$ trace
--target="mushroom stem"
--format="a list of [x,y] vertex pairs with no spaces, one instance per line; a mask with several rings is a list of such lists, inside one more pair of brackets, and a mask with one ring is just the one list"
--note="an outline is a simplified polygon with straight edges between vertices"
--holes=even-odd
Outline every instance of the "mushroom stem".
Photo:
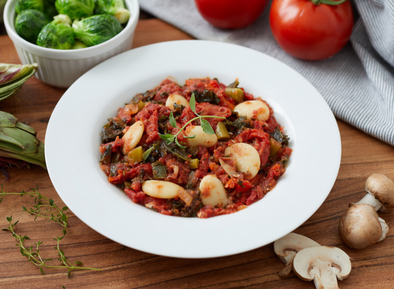
[[389,230],[389,228],[387,224],[383,219],[379,217],[378,219],[380,223],[382,230],[382,234],[379,240],[378,241],[378,242],[384,240]]
[[351,203],[350,206],[352,206],[358,204],[367,204],[373,207],[375,210],[376,211],[380,210],[381,212],[385,211],[385,207],[382,204],[382,203],[377,200],[371,193],[367,192],[367,193],[359,202],[355,203]]
[[337,272],[340,271],[335,268],[337,270],[320,270],[320,268],[331,267],[330,263],[319,260],[318,261],[317,263],[322,263],[320,264],[316,264],[316,267],[313,268],[314,272],[315,270],[315,275],[313,281],[316,288],[319,289],[329,288],[330,289],[339,289],[337,279]]

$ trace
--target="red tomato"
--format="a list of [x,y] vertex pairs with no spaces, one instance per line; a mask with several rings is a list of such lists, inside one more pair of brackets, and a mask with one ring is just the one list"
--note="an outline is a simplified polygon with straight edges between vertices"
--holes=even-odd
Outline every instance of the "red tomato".
[[263,11],[267,4],[268,0],[195,0],[197,8],[204,19],[210,23],[210,24],[219,28],[230,29],[244,28],[249,25],[257,19]]
[[353,26],[353,14],[351,5],[349,0],[341,4],[337,5],[319,4],[315,5],[311,0],[273,0],[270,12],[270,23],[272,32],[277,42],[286,52],[295,57],[308,60],[318,60],[327,58],[334,55],[342,49],[349,40]]

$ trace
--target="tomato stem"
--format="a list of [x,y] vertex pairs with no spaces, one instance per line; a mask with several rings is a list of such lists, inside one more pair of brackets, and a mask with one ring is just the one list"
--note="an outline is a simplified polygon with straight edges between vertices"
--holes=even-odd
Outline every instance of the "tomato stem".
[[348,0],[335,1],[331,0],[309,0],[312,1],[314,5],[317,5],[324,4],[333,6],[342,4],[343,3]]

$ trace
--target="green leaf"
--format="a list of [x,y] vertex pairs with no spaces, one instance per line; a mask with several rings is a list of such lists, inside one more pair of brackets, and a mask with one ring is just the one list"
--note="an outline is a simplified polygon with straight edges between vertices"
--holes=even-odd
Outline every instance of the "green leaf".
[[8,222],[12,222],[12,216],[8,217],[6,217],[6,219]]
[[191,96],[189,103],[191,110],[196,114],[197,114],[196,111],[196,106],[195,108],[196,105],[194,92]]
[[142,156],[143,160],[146,161],[146,160],[149,156],[151,152],[153,149],[153,147],[150,148],[143,153]]
[[213,129],[208,121],[204,119],[200,119],[201,123],[201,126],[204,132],[208,134],[215,134],[214,130]]
[[166,144],[169,145],[174,141],[175,137],[174,135],[169,134],[163,135],[159,134],[160,138],[161,138],[166,141]]
[[184,146],[179,143],[177,138],[175,138],[175,141],[178,146],[184,149],[186,149],[186,146]]
[[52,207],[54,203],[54,202],[51,198],[49,201],[49,203]]
[[7,228],[3,228],[2,231],[9,231],[11,230]]
[[159,134],[160,138],[167,141],[167,140],[171,140],[171,142],[173,141],[175,137],[173,136],[175,135],[168,134],[162,135],[164,134]]
[[173,128],[177,127],[176,121],[173,115],[173,112],[171,111],[169,119],[169,121],[172,127],[175,127]]
[[45,275],[44,271],[42,267],[40,267],[40,272],[41,270],[42,275]]
[[74,266],[83,266],[83,263],[79,261],[76,261],[74,264]]
[[192,136],[187,136],[184,134],[183,133],[183,137],[187,139],[193,139],[197,136],[196,135]]
[[66,206],[62,208],[62,211],[68,210],[68,207]]

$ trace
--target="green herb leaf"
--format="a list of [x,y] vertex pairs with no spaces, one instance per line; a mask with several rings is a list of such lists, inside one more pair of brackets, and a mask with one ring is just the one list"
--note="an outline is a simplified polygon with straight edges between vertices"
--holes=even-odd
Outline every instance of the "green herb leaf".
[[179,143],[177,138],[175,138],[175,143],[180,147],[184,149],[186,149],[186,146],[184,146]]
[[173,112],[171,111],[169,119],[169,121],[172,127],[175,127],[173,128],[177,127],[175,117],[174,119]]
[[183,137],[187,139],[193,139],[197,136],[196,135],[192,136],[187,136],[184,134],[183,133]]
[[143,160],[146,161],[146,160],[149,156],[151,152],[153,149],[153,147],[150,148],[143,153],[142,156]]
[[199,120],[201,121],[201,126],[204,132],[208,134],[215,134],[215,133],[213,129],[208,121],[204,119]]
[[191,110],[196,114],[197,114],[196,111],[196,106],[195,108],[196,104],[194,92],[191,96],[189,103]]
[[159,134],[160,138],[166,141],[168,140],[172,140],[171,143],[174,139],[174,135],[168,134],[162,135],[164,134]]

